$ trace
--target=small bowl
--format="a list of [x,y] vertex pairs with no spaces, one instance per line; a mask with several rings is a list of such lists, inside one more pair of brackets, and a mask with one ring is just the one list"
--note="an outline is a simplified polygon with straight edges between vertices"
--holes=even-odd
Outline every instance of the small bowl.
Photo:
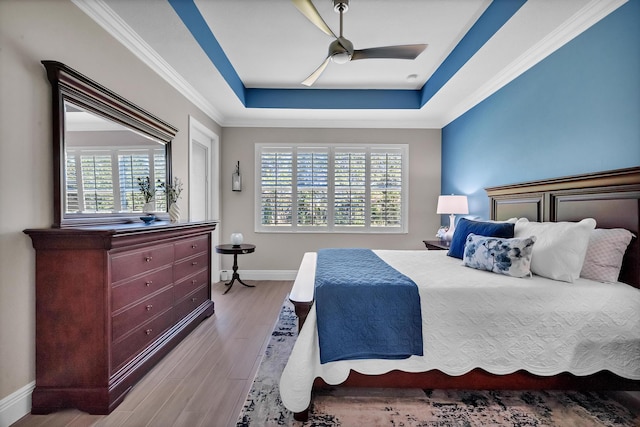
[[140,219],[147,225],[151,223],[156,219],[155,215],[148,215],[146,216],[141,216]]

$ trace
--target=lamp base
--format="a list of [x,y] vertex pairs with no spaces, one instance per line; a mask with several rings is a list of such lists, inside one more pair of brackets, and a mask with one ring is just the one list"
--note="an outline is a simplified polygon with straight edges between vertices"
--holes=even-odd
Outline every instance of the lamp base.
[[455,229],[455,216],[454,214],[450,214],[449,219],[450,217],[450,222],[448,230],[445,234],[444,236],[444,240],[450,242],[452,239]]

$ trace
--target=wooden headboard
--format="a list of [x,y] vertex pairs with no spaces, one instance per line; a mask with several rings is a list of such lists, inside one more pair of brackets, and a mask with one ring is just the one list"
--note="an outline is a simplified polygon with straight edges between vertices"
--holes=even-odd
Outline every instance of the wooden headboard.
[[[525,217],[532,221],[578,221],[584,218],[595,218],[598,228],[624,228],[632,232],[635,236],[640,236],[640,167],[636,167],[589,174],[579,175],[495,187],[485,188],[490,200],[491,218],[495,220],[503,220],[514,217]],[[619,280],[640,288],[640,239],[636,237],[632,241],[627,250]]]

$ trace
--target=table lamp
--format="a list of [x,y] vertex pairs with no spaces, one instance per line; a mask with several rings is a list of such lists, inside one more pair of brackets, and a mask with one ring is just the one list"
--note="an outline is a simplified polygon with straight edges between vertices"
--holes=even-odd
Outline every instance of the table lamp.
[[451,241],[454,232],[455,224],[455,214],[469,214],[467,197],[463,195],[442,195],[438,197],[437,214],[449,214],[450,221],[449,228],[444,237],[446,241]]

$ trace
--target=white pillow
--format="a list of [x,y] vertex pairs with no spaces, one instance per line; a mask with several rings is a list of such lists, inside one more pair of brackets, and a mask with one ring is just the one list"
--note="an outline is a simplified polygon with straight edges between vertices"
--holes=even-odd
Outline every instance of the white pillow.
[[513,217],[505,220],[490,220],[487,222],[502,223],[511,223],[515,224],[517,222],[518,218],[517,217]]
[[596,221],[590,217],[579,222],[530,222],[525,218],[521,218],[515,223],[514,238],[525,238],[531,236],[536,236],[536,242],[533,248],[531,267],[532,273],[552,279],[561,281],[572,282],[579,278],[587,249],[591,232],[596,227]]
[[620,273],[624,255],[629,244],[633,236],[631,232],[625,229],[596,229],[591,232],[588,247],[580,276],[586,278],[602,282],[616,282]]

